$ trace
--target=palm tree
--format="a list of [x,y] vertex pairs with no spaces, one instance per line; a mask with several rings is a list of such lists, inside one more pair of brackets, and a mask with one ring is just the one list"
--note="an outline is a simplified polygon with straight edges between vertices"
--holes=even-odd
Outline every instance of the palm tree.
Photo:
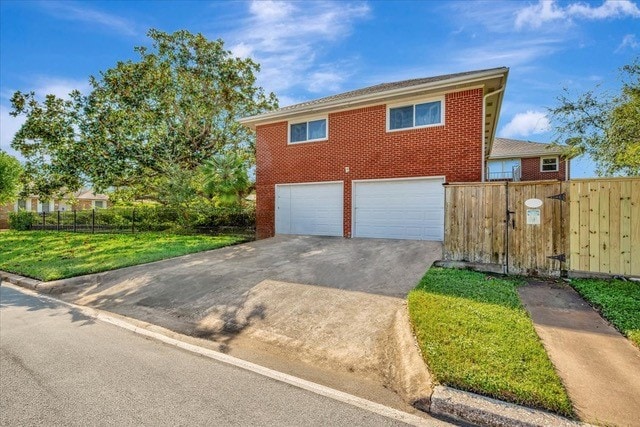
[[243,196],[249,188],[251,184],[248,177],[247,168],[245,161],[237,152],[216,154],[202,165],[202,172],[204,180],[203,184],[203,188],[206,194],[210,197],[214,197],[218,205],[230,206],[236,204],[240,204]]

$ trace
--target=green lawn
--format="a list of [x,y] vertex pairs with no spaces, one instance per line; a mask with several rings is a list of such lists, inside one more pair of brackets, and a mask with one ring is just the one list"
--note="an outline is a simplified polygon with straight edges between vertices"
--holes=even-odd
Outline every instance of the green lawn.
[[545,409],[567,416],[573,416],[572,406],[567,394],[534,329],[533,324],[518,297],[516,289],[521,283],[518,279],[496,278],[472,271],[435,268],[431,268],[408,297],[408,304],[413,327],[423,354],[436,381],[442,384],[516,403]]
[[233,236],[176,235],[160,233],[114,234],[92,234],[38,231],[26,232],[9,231],[0,233],[0,270],[14,273],[46,281],[93,273],[150,262],[196,252],[218,248],[245,241],[247,237]]
[[636,282],[618,280],[579,279],[571,281],[571,285],[588,301],[599,310],[602,315],[633,342],[640,348],[640,283]]

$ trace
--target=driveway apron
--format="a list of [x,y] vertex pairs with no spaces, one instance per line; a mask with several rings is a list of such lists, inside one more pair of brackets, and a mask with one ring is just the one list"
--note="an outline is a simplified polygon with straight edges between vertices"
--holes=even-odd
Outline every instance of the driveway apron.
[[[61,281],[61,285],[72,291],[60,295],[65,300],[110,311],[162,326],[178,332],[211,340],[220,344],[220,350],[229,351],[233,346],[255,341],[272,346],[300,361],[332,370],[354,373],[395,388],[400,381],[404,390],[416,388],[416,379],[427,387],[431,385],[425,368],[419,373],[402,371],[398,366],[424,365],[420,359],[400,360],[402,353],[417,353],[412,342],[404,298],[434,261],[442,257],[441,242],[373,239],[350,239],[304,236],[277,236],[272,238],[153,263]],[[410,400],[422,393],[415,389]]]

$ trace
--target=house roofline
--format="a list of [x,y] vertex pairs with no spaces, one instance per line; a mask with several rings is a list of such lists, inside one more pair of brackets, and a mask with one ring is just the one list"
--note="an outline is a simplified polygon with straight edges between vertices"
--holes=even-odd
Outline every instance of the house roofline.
[[556,156],[566,160],[570,159],[559,152],[549,152],[551,153],[537,154],[516,155],[510,154],[512,155],[508,155],[488,156],[488,160],[511,159],[537,158],[540,157],[551,157]]
[[469,84],[494,78],[507,77],[509,69],[506,67],[502,67],[495,69],[489,70],[467,75],[455,77],[448,79],[425,83],[413,86],[387,90],[370,94],[366,94],[355,96],[351,98],[329,101],[316,104],[306,105],[302,105],[298,108],[294,108],[286,110],[278,110],[239,119],[238,122],[249,127],[254,130],[257,125],[272,123],[296,115],[308,113],[316,113],[323,112],[327,110],[349,107],[381,100],[393,96],[411,95],[411,94],[425,90],[432,90],[443,89],[460,83]]

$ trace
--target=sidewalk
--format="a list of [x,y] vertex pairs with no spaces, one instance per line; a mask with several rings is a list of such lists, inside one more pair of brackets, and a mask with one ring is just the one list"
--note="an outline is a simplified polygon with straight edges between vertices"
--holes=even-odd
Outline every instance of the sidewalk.
[[640,426],[640,351],[610,325],[569,286],[561,283],[530,282],[529,285],[519,288],[520,299],[531,316],[537,332],[540,337],[566,388],[578,415],[583,421],[600,424],[623,426]]

